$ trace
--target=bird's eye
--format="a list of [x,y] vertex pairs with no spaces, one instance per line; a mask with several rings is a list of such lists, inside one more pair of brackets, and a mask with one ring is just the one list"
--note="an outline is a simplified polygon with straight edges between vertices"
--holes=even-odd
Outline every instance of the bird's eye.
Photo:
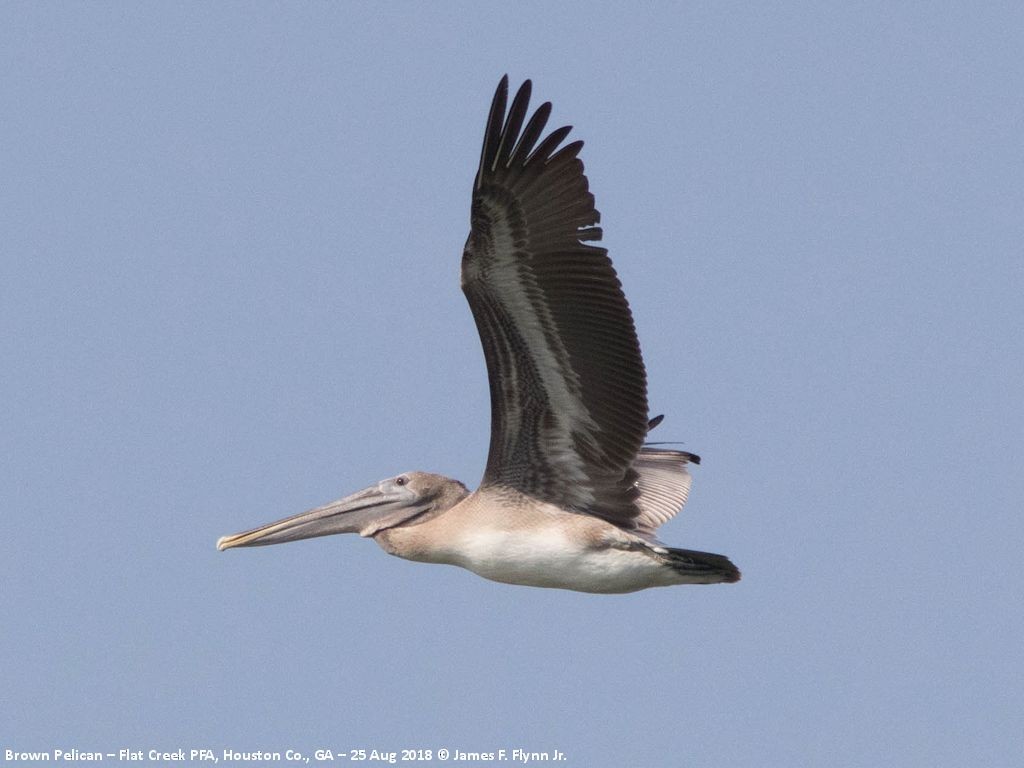
[[400,476],[395,479],[395,483],[399,486],[403,486],[407,484],[408,478],[404,476]]

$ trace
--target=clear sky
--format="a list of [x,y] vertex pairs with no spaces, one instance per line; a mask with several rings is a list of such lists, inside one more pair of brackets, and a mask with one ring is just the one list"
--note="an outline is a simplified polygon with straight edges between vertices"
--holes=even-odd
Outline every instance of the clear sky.
[[[1016,3],[593,4],[465,4],[7,3],[0,6],[0,660],[0,750],[267,749],[562,750],[569,766],[1012,766],[1024,757],[1024,682],[1021,549],[1024,533],[1024,12]],[[686,512],[662,531],[668,543],[729,554],[745,574],[738,585],[679,587],[608,597],[495,585],[459,569],[402,562],[353,535],[218,554],[216,537],[310,508],[407,469],[435,470],[476,485],[487,455],[489,415],[483,356],[457,278],[483,124],[494,87],[504,72],[554,103],[553,125],[574,124],[611,253],[630,299],[647,362],[652,413],[668,414],[657,435],[704,456]]]

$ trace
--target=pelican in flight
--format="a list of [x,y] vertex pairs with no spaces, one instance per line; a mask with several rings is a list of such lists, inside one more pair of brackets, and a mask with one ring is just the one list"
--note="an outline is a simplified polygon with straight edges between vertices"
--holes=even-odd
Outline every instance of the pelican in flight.
[[700,460],[695,454],[645,445],[645,437],[662,418],[649,419],[645,370],[631,313],[606,250],[591,243],[601,240],[599,217],[579,156],[582,140],[560,146],[572,129],[564,126],[543,136],[552,105],[545,102],[527,119],[532,82],[525,80],[507,111],[508,77],[502,78],[492,101],[472,193],[471,228],[462,256],[461,283],[480,334],[489,378],[491,418],[489,455],[480,487],[472,493],[459,481],[420,471],[403,473],[321,507],[217,541],[218,549],[267,545],[346,532],[372,538],[389,554],[416,561],[457,565],[495,582],[597,593],[625,593],[658,586],[736,582],[741,574],[726,556],[666,546],[656,538],[656,529],[683,508],[692,482],[687,466]]

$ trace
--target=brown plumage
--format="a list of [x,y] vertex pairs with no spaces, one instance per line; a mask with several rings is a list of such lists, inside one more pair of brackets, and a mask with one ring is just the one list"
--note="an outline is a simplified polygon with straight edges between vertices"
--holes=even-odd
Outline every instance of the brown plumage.
[[508,81],[503,77],[493,99],[472,192],[471,229],[462,257],[462,285],[478,328],[488,372],[491,400],[491,441],[485,472],[478,490],[470,494],[460,482],[421,471],[399,475],[320,508],[220,540],[217,547],[257,546],[350,531],[375,539],[388,553],[412,560],[457,565],[499,582],[601,593],[627,592],[672,584],[734,582],[740,571],[723,555],[667,547],[655,539],[656,529],[680,510],[692,483],[687,464],[700,462],[695,454],[643,444],[646,435],[662,418],[648,419],[646,375],[631,313],[606,250],[593,244],[601,239],[600,220],[580,159],[580,140],[561,146],[571,128],[560,128],[543,137],[552,106],[544,102],[527,121],[531,83],[526,80],[507,109]]
[[491,393],[492,423],[490,451],[482,484],[509,485],[530,496],[598,516],[624,528],[635,527],[638,510],[634,463],[647,431],[648,412],[645,371],[630,309],[606,249],[590,244],[601,239],[600,219],[578,154],[584,143],[577,141],[556,149],[570,128],[559,128],[536,146],[552,108],[548,102],[539,107],[520,136],[531,90],[530,80],[519,89],[504,119],[508,78],[503,78],[492,103],[472,199],[472,227],[462,259],[462,285],[477,323],[487,363]]

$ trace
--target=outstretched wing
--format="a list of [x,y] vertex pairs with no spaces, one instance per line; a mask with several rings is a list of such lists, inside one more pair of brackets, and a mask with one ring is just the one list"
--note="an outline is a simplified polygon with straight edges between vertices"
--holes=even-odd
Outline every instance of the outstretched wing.
[[637,528],[638,475],[633,466],[648,430],[645,370],[630,310],[606,250],[590,243],[601,239],[598,214],[579,155],[581,140],[559,147],[571,128],[559,128],[541,139],[552,105],[544,102],[526,122],[531,85],[528,79],[518,91],[506,115],[508,77],[500,82],[491,107],[472,199],[472,227],[462,259],[462,285],[477,324],[488,368],[492,413],[490,451],[482,485],[502,485],[563,507],[596,515],[625,528]]

